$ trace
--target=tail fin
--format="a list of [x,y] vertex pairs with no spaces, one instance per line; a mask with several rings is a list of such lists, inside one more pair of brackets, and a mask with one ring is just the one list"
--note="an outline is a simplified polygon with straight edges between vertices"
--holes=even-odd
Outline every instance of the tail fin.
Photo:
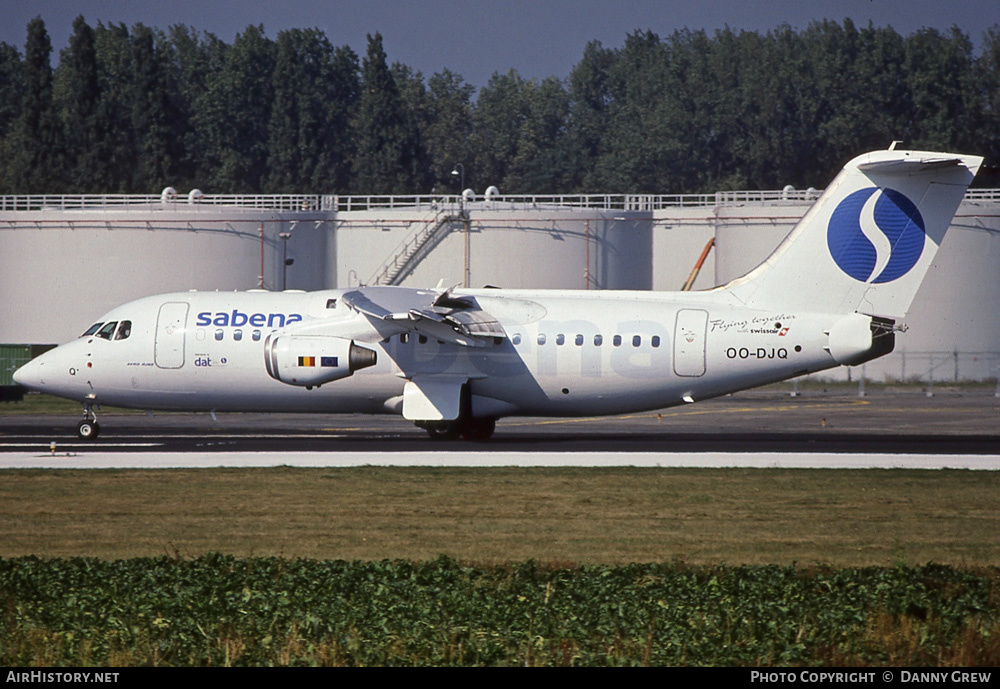
[[982,161],[981,157],[929,152],[890,150],[867,153],[850,161],[777,249],[759,266],[746,275],[729,283],[725,288],[745,305],[757,308],[789,308],[828,313],[859,313],[896,318],[905,316],[964,195]]

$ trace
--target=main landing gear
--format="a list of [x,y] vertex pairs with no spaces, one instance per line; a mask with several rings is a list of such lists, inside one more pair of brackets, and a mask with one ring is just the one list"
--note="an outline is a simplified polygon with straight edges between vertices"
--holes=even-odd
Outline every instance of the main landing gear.
[[472,415],[472,393],[469,383],[464,383],[461,388],[460,395],[460,412],[457,419],[446,421],[432,421],[426,420],[416,421],[415,425],[426,430],[431,439],[452,440],[460,437],[472,441],[484,441],[489,439],[494,433],[496,426],[496,418],[477,418]]
[[451,440],[461,437],[467,440],[478,441],[488,440],[494,432],[496,427],[496,419],[490,418],[486,419],[469,418],[452,421],[419,421],[415,424],[425,430],[432,439],[444,439]]
[[93,440],[97,438],[100,432],[100,426],[97,422],[96,416],[90,403],[84,403],[84,419],[77,424],[77,434],[80,439],[85,440]]

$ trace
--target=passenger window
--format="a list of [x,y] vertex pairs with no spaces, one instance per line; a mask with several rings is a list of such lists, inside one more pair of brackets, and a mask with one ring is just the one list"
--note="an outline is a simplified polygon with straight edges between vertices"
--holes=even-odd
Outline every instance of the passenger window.
[[637,335],[635,335],[632,340],[632,343],[633,347],[639,347],[641,344],[641,336]]
[[400,343],[405,344],[408,342],[409,338],[409,334],[407,333],[402,333],[399,339]]
[[545,334],[538,334],[537,343],[539,345],[544,345],[546,341],[546,337]]
[[233,337],[235,341],[241,341],[242,339],[242,330],[236,329],[233,334]]
[[259,341],[261,338],[261,331],[259,330],[254,330],[252,333],[252,337],[253,341]]
[[594,345],[600,347],[598,346],[602,346],[603,342],[603,336],[600,334],[596,334],[594,337]]
[[513,335],[512,340],[512,344],[515,345],[519,345],[521,341],[521,334],[517,333]]
[[326,304],[326,308],[328,309],[332,309],[336,308],[337,303],[337,299],[333,298],[331,298],[327,300]]
[[222,341],[224,337],[224,331],[220,329],[219,329],[215,331],[215,335],[214,336],[216,341]]
[[426,344],[428,340],[427,336],[423,335],[419,335],[418,338],[418,343],[421,344]]
[[96,336],[109,341],[112,337],[118,324],[117,322],[109,322],[102,327],[96,334]]
[[565,340],[565,336],[562,334],[557,334],[556,339],[556,344],[560,346],[564,344]]
[[613,344],[616,348],[617,347],[621,346],[622,342],[622,337],[619,335],[614,335],[613,340]]
[[582,346],[584,341],[584,336],[581,334],[577,334],[575,338],[575,342],[576,346]]
[[132,326],[131,321],[126,320],[121,322],[119,326],[115,335],[115,340],[123,340],[127,339],[130,335]]
[[98,322],[91,326],[81,337],[84,337],[93,335],[100,329],[103,324],[102,322]]
[[651,341],[652,347],[657,348],[660,346],[660,337],[658,336],[652,336]]

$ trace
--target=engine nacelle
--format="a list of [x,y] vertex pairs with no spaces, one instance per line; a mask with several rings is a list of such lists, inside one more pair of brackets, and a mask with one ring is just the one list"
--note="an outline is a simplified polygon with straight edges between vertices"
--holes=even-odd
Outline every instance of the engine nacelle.
[[271,377],[287,384],[308,387],[316,386],[350,376],[357,370],[375,365],[377,358],[375,351],[362,347],[347,339],[326,336],[282,335],[270,334],[265,341],[264,352],[266,370]]

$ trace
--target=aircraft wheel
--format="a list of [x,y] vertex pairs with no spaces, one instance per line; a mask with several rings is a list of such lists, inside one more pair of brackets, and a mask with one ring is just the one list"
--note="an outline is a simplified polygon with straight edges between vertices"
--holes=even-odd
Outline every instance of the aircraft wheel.
[[460,434],[460,430],[457,424],[452,422],[435,423],[427,424],[424,428],[432,439],[450,440],[458,438]]
[[97,438],[100,432],[100,425],[95,421],[91,421],[85,420],[78,423],[77,428],[77,433],[79,438],[85,440],[93,440]]
[[463,428],[462,435],[466,440],[481,441],[488,440],[494,433],[496,426],[496,419],[470,419]]

